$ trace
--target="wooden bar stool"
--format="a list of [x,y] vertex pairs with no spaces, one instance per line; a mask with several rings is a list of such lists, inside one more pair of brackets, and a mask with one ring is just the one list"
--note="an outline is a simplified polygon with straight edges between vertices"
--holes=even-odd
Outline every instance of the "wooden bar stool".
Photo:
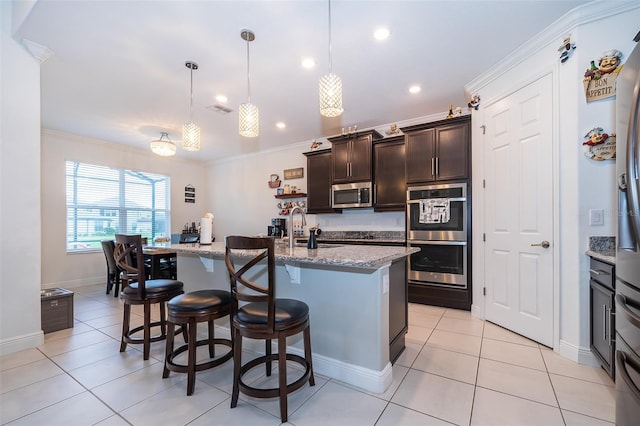
[[[168,302],[167,323],[167,336],[163,378],[167,378],[171,371],[183,373],[187,373],[187,395],[192,395],[194,391],[196,371],[201,371],[218,366],[233,357],[233,348],[232,341],[228,339],[215,338],[214,331],[214,320],[229,315],[230,311],[231,301],[229,292],[221,290],[200,290],[176,296]],[[197,363],[196,354],[197,346],[208,345],[210,361]],[[175,325],[181,325],[186,342],[174,350],[174,343]],[[201,322],[208,322],[208,339],[197,340],[197,325]],[[222,344],[230,348],[222,357],[215,358],[215,344]],[[176,357],[187,351],[187,364],[177,364]]]
[[[287,395],[300,388],[308,381],[311,387],[315,384],[312,365],[309,314],[308,304],[298,300],[275,298],[275,267],[274,238],[227,236],[226,242],[225,262],[230,275],[232,334],[234,345],[234,370],[231,408],[236,407],[240,391],[249,396],[260,398],[279,397],[281,421],[286,422],[288,417],[287,406]],[[254,388],[242,381],[242,377],[253,368],[265,364],[267,377],[271,375],[271,365],[273,361],[278,361],[278,388]],[[265,340],[265,355],[256,358],[242,365],[242,337]],[[286,353],[286,337],[303,332],[305,358],[295,354]],[[287,360],[300,364],[305,372],[292,383],[287,383]],[[267,286],[261,285],[251,280],[264,268],[265,258],[267,262]],[[278,339],[278,354],[272,354],[271,339]],[[241,253],[237,251],[247,250],[260,251],[256,256],[251,252]],[[235,260],[242,265],[236,269]],[[248,302],[240,307],[239,302]]]
[[[124,302],[124,313],[120,352],[125,352],[127,344],[143,344],[143,360],[149,359],[151,342],[160,341],[166,338],[165,303],[174,297],[184,293],[182,281],[163,279],[147,280],[142,247],[142,239],[140,235],[129,235],[115,234],[116,242],[114,256],[117,265],[121,272],[122,289],[121,296]],[[144,321],[143,325],[130,329],[131,305],[144,305]],[[160,321],[151,322],[151,304],[159,304],[160,310]],[[160,327],[160,334],[151,337],[151,331],[152,327]],[[143,337],[138,337],[133,335],[143,330]],[[135,263],[131,260],[135,258]]]

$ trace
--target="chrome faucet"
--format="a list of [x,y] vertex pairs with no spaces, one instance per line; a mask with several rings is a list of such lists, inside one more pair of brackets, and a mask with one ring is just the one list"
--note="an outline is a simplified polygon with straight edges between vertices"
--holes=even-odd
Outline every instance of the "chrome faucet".
[[306,220],[304,211],[301,207],[297,206],[296,206],[290,209],[290,211],[289,216],[290,214],[288,229],[289,227],[288,235],[289,233],[289,249],[293,249],[294,245],[293,224],[293,218],[295,211],[299,211],[302,217],[302,225],[306,227]]

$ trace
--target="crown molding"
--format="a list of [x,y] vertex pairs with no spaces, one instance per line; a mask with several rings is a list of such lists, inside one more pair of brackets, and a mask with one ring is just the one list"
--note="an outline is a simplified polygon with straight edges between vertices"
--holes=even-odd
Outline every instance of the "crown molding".
[[494,81],[528,59],[531,56],[552,43],[557,43],[573,31],[579,26],[640,8],[640,4],[636,1],[594,1],[571,10],[522,45],[506,58],[499,62],[464,86],[465,94],[468,100],[483,87]]
[[27,39],[22,39],[21,43],[34,58],[39,61],[40,65],[41,65],[45,62],[54,54],[53,50],[52,50],[45,46],[39,44]]

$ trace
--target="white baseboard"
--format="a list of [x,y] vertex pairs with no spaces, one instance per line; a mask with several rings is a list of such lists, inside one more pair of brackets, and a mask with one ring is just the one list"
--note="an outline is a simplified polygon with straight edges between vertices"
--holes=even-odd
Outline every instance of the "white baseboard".
[[588,347],[580,347],[562,340],[560,340],[558,351],[560,355],[570,359],[581,364],[589,365],[598,367],[600,364],[597,358],[596,358]]
[[44,334],[41,330],[38,332],[14,337],[0,341],[0,356],[6,355],[24,350],[35,348],[42,345],[44,342]]
[[[329,377],[373,393],[384,393],[386,389],[390,386],[393,380],[392,367],[389,362],[380,372],[375,370],[351,364],[321,355],[317,354],[312,354],[313,365],[314,373]],[[264,354],[264,343],[260,341],[248,339],[243,340],[243,350],[249,350],[260,354]],[[287,346],[287,352],[304,357],[304,350],[297,347]],[[274,353],[277,346],[274,340],[273,347]]]

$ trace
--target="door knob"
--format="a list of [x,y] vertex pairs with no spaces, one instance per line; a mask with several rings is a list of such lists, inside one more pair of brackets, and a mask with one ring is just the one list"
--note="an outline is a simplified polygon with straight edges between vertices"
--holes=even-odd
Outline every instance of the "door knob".
[[546,249],[550,247],[550,243],[549,242],[545,240],[538,244],[531,244],[531,246],[541,246],[541,247]]

